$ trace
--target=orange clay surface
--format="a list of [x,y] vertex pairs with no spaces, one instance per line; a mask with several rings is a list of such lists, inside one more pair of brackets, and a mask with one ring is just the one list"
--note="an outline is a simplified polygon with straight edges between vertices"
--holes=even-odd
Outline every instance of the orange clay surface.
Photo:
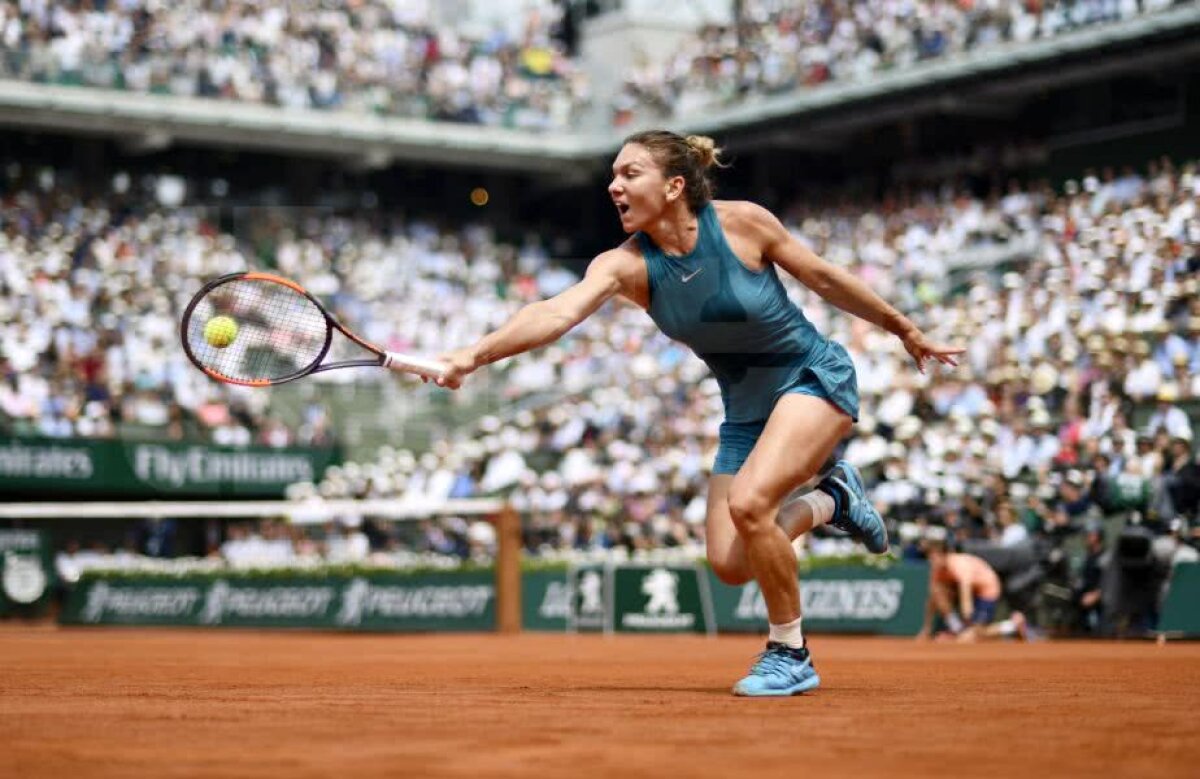
[[773,700],[733,698],[728,692],[762,644],[759,638],[442,635],[366,635],[216,630],[70,629],[0,625],[0,777],[251,777],[700,776],[729,777],[936,776],[1193,776],[1200,759],[1200,643],[919,644],[905,639],[810,637],[823,687],[806,696]]

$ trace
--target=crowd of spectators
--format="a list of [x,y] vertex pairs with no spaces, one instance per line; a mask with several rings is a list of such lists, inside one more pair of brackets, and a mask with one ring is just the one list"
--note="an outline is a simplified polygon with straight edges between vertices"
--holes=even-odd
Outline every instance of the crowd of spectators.
[[559,129],[571,126],[589,99],[588,81],[553,34],[561,14],[556,5],[542,3],[529,8],[520,22],[475,35],[454,25],[439,24],[434,2],[390,2],[386,0],[308,0],[271,4],[253,0],[101,0],[85,3],[60,3],[7,0],[0,2],[0,77],[47,83],[99,87],[145,93],[219,99],[303,109],[334,110],[501,126],[532,130]]
[[[792,209],[789,221],[822,255],[849,268],[909,311],[934,338],[968,346],[960,368],[926,375],[916,372],[897,340],[833,309],[789,280],[789,291],[824,332],[846,344],[857,366],[864,413],[843,455],[860,466],[902,554],[916,554],[916,541],[933,533],[960,545],[982,542],[1010,548],[1032,540],[1075,547],[1084,575],[1126,552],[1122,527],[1136,527],[1161,568],[1197,558],[1200,485],[1193,426],[1200,400],[1200,176],[1192,162],[1179,168],[1164,158],[1144,172],[1093,170],[1057,190],[1041,185],[975,200],[955,192],[847,209]],[[375,463],[332,471],[319,485],[297,487],[297,495],[457,497],[504,493],[529,517],[524,538],[531,554],[568,557],[614,550],[635,555],[665,548],[698,555],[703,548],[706,480],[715,453],[721,410],[718,389],[697,358],[657,333],[638,310],[616,305],[543,354],[564,387],[587,385],[584,377],[607,376],[608,382],[546,407],[483,420],[476,431],[421,456],[386,450]],[[943,283],[948,271],[973,250],[1013,246],[1015,259],[994,269],[959,270],[960,285]],[[817,555],[854,552],[846,538],[817,531],[800,551]],[[1099,594],[1079,579],[1080,597],[1095,616]]]
[[[532,3],[518,19],[508,19],[485,30],[446,20],[434,3],[381,0],[311,0],[271,5],[255,0],[97,0],[83,4],[5,0],[0,3],[0,78],[254,103],[295,109],[332,110],[539,130],[568,130],[584,121],[592,94],[584,68],[565,50],[563,8],[557,3]],[[864,80],[878,73],[1002,44],[1049,38],[1084,27],[1122,21],[1192,0],[871,0],[867,2],[795,2],[791,0],[745,0],[733,24],[705,26],[662,62],[632,64],[613,102],[615,124],[693,114],[706,108],[838,81]]]
[[[792,210],[789,221],[819,254],[846,266],[914,317],[934,339],[963,343],[968,349],[959,368],[926,375],[915,372],[899,341],[833,309],[793,281],[784,283],[820,329],[846,345],[857,365],[864,412],[844,455],[867,472],[878,503],[892,522],[942,523],[963,539],[986,537],[1008,542],[1124,509],[1139,511],[1149,521],[1196,520],[1198,499],[1192,415],[1200,399],[1200,179],[1194,163],[1178,168],[1166,159],[1152,163],[1145,172],[1089,171],[1057,192],[1045,185],[976,200],[954,192],[850,210]],[[571,396],[543,408],[484,418],[479,428],[420,457],[388,449],[372,464],[333,470],[318,486],[297,488],[301,494],[458,497],[509,492],[517,506],[531,513],[530,542],[534,548],[653,547],[702,543],[705,481],[722,412],[715,382],[694,355],[659,334],[638,309],[614,304],[541,353],[543,370]],[[1022,249],[1009,264],[961,272],[959,289],[943,283],[955,255],[982,245],[992,249],[1007,242]]]
[[[933,526],[960,543],[983,540],[1010,546],[1031,538],[1099,537],[1111,553],[1109,517],[1122,516],[1151,532],[1164,558],[1181,561],[1196,540],[1200,490],[1193,425],[1200,398],[1200,171],[1162,158],[1141,171],[1100,169],[1054,187],[1040,183],[977,199],[951,189],[876,203],[783,209],[794,232],[826,258],[846,267],[912,316],[933,338],[967,345],[960,368],[918,374],[897,340],[835,310],[786,277],[788,291],[822,332],[846,345],[857,366],[863,413],[843,455],[860,466],[900,548]],[[642,311],[617,301],[546,349],[513,360],[503,383],[507,399],[520,403],[532,390],[556,389],[557,402],[489,416],[421,453],[384,447],[374,461],[332,467],[318,483],[292,485],[296,505],[343,497],[395,497],[416,501],[503,494],[527,516],[525,539],[530,552],[549,557],[662,550],[702,553],[706,478],[714,456],[721,410],[718,388],[699,359],[658,333]],[[124,410],[131,393],[167,394],[185,408],[190,387],[212,387],[168,349],[178,308],[197,278],[236,266],[237,246],[182,208],[115,220],[101,207],[73,200],[58,186],[5,199],[3,215],[4,302],[5,412],[25,407],[45,432],[64,422],[52,399],[88,391],[81,357],[94,355],[102,418]],[[536,248],[497,247],[480,228],[447,235],[415,222],[378,234],[352,220],[329,216],[284,232],[273,255],[278,268],[336,302],[339,311],[388,348],[423,351],[469,341],[525,303],[561,289],[572,280]],[[480,522],[459,517],[393,524],[342,516],[341,524],[365,529],[367,555],[400,550],[441,559],[486,554],[492,542]],[[245,546],[215,544],[209,552],[247,564],[269,535],[296,560],[322,548],[302,538],[244,527]],[[854,546],[835,533],[816,533],[803,551],[814,554],[850,552]],[[980,251],[999,264],[972,265]],[[489,384],[486,371],[467,382]]]
[[132,525],[116,545],[95,539],[84,545],[77,536],[69,538],[54,554],[55,572],[60,583],[68,588],[90,571],[112,571],[160,573],[206,572],[271,568],[322,569],[332,566],[368,567],[396,569],[456,569],[467,559],[488,564],[495,554],[496,538],[494,527],[482,517],[471,521],[454,516],[439,522],[427,521],[411,527],[395,527],[353,515],[321,523],[297,524],[284,517],[223,525],[213,520],[204,527],[204,552],[198,555],[183,547],[178,522],[168,519],[151,520]]
[[[519,247],[498,243],[487,228],[467,227],[447,232],[423,221],[386,220],[382,223],[304,210],[273,212],[271,237],[252,248],[217,228],[212,212],[183,206],[174,195],[189,184],[165,175],[135,181],[119,172],[106,192],[86,193],[72,177],[59,171],[11,162],[5,167],[0,199],[0,430],[26,435],[97,438],[144,435],[172,439],[209,440],[220,445],[327,445],[335,439],[326,408],[312,403],[298,423],[287,425],[271,411],[269,393],[216,384],[189,365],[178,346],[178,324],[184,305],[207,279],[260,264],[257,253],[268,253],[267,263],[327,299],[339,317],[377,343],[397,351],[432,352],[479,335],[503,321],[521,302],[553,294],[574,278],[549,262],[547,251],[532,239]],[[331,380],[382,381],[385,374],[333,372]]]
[[705,26],[661,63],[632,65],[613,104],[615,124],[693,115],[701,110],[838,81],[859,81],[923,62],[1010,43],[1020,43],[1049,38],[1092,25],[1117,22],[1177,5],[1175,0],[875,0],[852,2],[793,2],[789,0],[744,0],[734,24]]

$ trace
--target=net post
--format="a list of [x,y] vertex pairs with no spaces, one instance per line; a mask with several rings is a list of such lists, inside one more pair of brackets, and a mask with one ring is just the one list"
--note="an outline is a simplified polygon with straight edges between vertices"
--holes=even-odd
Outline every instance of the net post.
[[497,537],[497,550],[495,563],[496,627],[498,633],[519,633],[522,628],[521,591],[521,570],[520,561],[522,542],[521,536],[520,517],[510,504],[505,504],[495,518]]

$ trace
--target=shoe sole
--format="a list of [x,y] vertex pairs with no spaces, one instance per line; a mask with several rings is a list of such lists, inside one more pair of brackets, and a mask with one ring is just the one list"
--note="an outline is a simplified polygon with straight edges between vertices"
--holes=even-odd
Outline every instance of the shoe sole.
[[[836,465],[841,467],[842,471],[846,478],[846,483],[856,492],[856,497],[870,505],[865,492],[865,488],[857,469],[845,460],[840,460]],[[871,510],[883,531],[885,542],[884,548],[877,551],[870,548],[867,544],[866,539],[862,539],[862,543],[874,554],[885,554],[891,546],[886,542],[887,535],[886,526],[878,512],[871,506]]]
[[738,697],[786,697],[796,695],[816,689],[820,684],[820,677],[815,674],[813,676],[790,687],[779,690],[773,690],[757,692],[747,692],[734,687],[733,694]]

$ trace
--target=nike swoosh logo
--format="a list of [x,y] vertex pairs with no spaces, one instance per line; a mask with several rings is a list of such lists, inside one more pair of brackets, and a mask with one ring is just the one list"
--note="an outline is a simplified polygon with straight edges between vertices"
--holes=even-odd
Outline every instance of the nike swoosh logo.
[[702,267],[695,270],[691,273],[680,277],[681,281],[684,283],[690,282],[689,281],[703,271],[703,267]]

